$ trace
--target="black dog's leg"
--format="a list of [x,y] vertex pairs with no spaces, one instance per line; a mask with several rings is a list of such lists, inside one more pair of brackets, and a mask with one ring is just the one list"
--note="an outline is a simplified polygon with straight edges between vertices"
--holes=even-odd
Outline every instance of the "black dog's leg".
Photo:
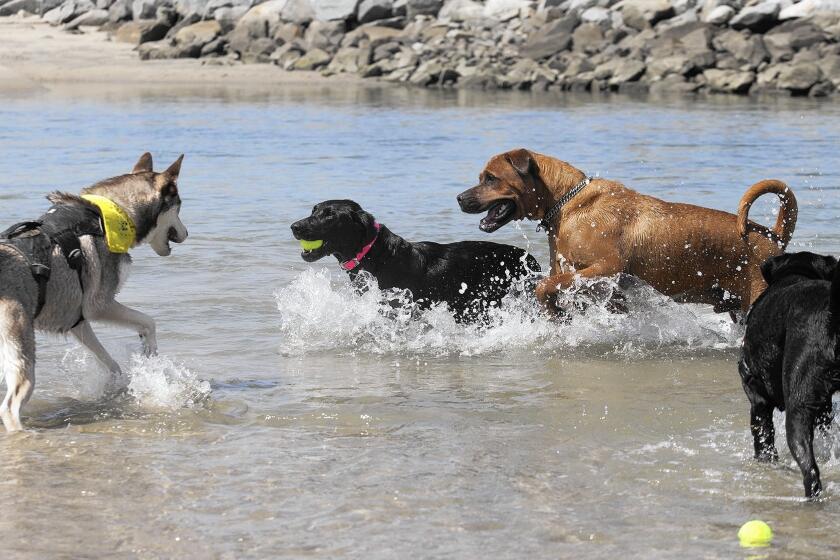
[[775,431],[773,421],[773,406],[769,405],[759,396],[755,394],[755,401],[751,396],[751,430],[754,440],[755,458],[762,462],[774,462],[778,460],[778,455],[775,445]]
[[791,452],[802,472],[806,498],[813,499],[818,497],[822,490],[819,472],[813,452],[813,440],[814,422],[813,415],[804,408],[790,406],[787,411],[786,422],[787,441]]
[[775,446],[775,431],[773,421],[773,411],[775,407],[765,398],[762,388],[763,383],[757,378],[752,375],[742,359],[739,363],[739,370],[742,380],[742,385],[751,405],[751,419],[750,426],[754,441],[755,459],[764,462],[774,462],[779,458]]

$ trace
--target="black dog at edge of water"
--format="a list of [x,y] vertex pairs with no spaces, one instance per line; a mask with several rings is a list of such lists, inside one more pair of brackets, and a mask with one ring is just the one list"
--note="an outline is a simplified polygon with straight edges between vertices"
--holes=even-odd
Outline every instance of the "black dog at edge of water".
[[813,436],[815,427],[827,428],[832,419],[832,394],[840,388],[840,269],[835,258],[801,251],[769,258],[760,268],[769,288],[756,300],[749,312],[739,368],[743,386],[751,404],[751,431],[754,439],[755,457],[761,461],[774,461],[778,458],[774,442],[773,409],[786,410],[786,434],[789,448],[802,472],[806,498],[815,499],[822,491],[819,471],[813,452]]
[[467,241],[445,244],[430,242],[409,242],[377,223],[373,216],[352,200],[328,200],[315,205],[310,216],[292,224],[291,229],[295,239],[323,241],[319,247],[303,251],[301,255],[306,262],[313,262],[327,255],[334,255],[353,280],[363,270],[376,278],[380,289],[408,289],[420,307],[444,301],[459,320],[475,320],[490,307],[500,305],[502,298],[511,291],[515,283],[540,269],[534,257],[517,247],[489,242]]

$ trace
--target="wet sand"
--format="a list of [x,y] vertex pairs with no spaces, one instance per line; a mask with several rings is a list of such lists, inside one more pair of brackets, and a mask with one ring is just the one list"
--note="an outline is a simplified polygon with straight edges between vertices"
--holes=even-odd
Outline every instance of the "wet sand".
[[165,89],[169,91],[188,94],[200,94],[219,86],[255,89],[267,89],[279,87],[310,87],[322,84],[356,84],[362,80],[350,74],[327,78],[316,72],[286,72],[270,64],[244,64],[224,59],[190,59],[147,61],[140,60],[133,45],[110,40],[108,33],[85,27],[81,33],[69,33],[47,24],[35,17],[0,18],[0,94],[25,94],[37,92],[64,92],[80,94],[93,92],[135,90],[139,92]]

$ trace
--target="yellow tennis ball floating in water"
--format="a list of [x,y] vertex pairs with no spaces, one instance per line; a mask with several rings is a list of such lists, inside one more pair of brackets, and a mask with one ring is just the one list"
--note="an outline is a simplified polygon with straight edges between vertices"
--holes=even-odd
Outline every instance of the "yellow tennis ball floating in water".
[[300,245],[305,251],[310,251],[318,249],[323,246],[323,240],[300,240]]
[[760,520],[751,520],[744,524],[738,531],[738,537],[742,547],[762,547],[769,546],[773,537],[772,529],[764,522]]

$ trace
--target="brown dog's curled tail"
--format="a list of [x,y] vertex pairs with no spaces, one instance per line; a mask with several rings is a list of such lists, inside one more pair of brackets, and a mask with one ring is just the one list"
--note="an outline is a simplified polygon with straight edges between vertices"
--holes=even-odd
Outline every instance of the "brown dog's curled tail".
[[782,248],[786,247],[792,236],[794,231],[798,213],[798,207],[796,199],[791,189],[782,181],[771,179],[757,182],[746,191],[740,202],[737,217],[738,234],[745,239],[750,229],[750,224],[748,220],[748,212],[754,201],[764,194],[772,193],[777,195],[780,199],[781,205],[773,231]]

